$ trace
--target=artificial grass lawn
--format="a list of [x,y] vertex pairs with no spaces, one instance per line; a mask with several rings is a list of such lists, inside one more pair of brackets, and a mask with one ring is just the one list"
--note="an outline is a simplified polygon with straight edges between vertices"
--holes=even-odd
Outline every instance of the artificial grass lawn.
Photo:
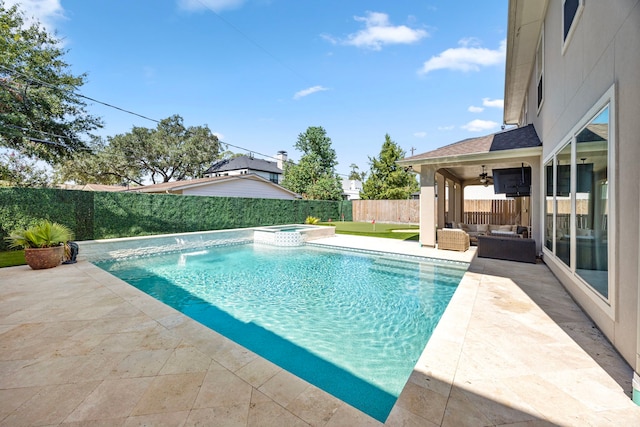
[[24,250],[18,250],[16,251],[12,251],[0,252],[0,268],[21,265],[25,265],[26,263],[24,256]]
[[[400,240],[413,240],[417,241],[419,237],[419,226],[415,225],[401,224],[378,223],[364,222],[322,222],[317,225],[336,226],[336,234],[346,234],[364,236],[399,239]],[[393,231],[394,230],[403,230],[403,232]]]

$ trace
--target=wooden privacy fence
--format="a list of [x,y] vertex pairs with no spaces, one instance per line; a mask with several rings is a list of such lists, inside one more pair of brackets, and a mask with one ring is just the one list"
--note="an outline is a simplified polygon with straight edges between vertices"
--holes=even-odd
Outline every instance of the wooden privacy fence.
[[464,200],[463,222],[470,224],[520,224],[519,212],[515,199],[507,199],[505,200]]
[[365,222],[375,220],[376,222],[397,223],[405,223],[418,224],[420,212],[419,200],[413,199],[409,200],[352,200],[353,217],[353,221],[360,222]]
[[[353,221],[360,222],[369,222],[373,220],[378,222],[419,224],[420,214],[419,199],[409,200],[353,200]],[[520,219],[518,215],[516,200],[508,199],[504,200],[464,200],[463,222],[473,224],[519,224]]]

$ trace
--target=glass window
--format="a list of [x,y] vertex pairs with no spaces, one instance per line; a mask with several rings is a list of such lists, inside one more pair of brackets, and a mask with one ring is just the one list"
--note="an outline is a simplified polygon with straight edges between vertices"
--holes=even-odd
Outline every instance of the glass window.
[[608,180],[609,120],[609,107],[605,107],[576,137],[576,167],[577,171],[576,204],[576,273],[580,276],[604,297],[608,299],[608,213],[609,209]]
[[544,31],[544,27],[540,35],[536,52],[536,66],[537,88],[537,102],[538,112],[539,112],[543,101],[544,95]]
[[555,215],[555,229],[556,255],[568,266],[570,266],[571,252],[571,200],[570,190],[571,186],[571,144],[567,143],[556,156],[556,170]]
[[545,235],[544,237],[545,245],[549,250],[553,251],[554,233],[553,226],[554,222],[553,218],[555,210],[554,207],[554,162],[552,158],[545,165],[545,177],[546,197],[544,206],[545,210]]
[[583,0],[564,0],[563,7],[563,43],[566,43],[570,36],[574,27],[574,25],[577,21],[577,18],[582,9],[583,5]]

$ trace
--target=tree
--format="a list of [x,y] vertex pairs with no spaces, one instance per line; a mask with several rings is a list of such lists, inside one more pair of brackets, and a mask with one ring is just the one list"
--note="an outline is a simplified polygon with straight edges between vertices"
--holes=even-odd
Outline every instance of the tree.
[[64,181],[71,180],[77,183],[93,183],[116,184],[131,182],[142,185],[145,178],[149,178],[153,183],[175,181],[202,177],[213,161],[219,158],[221,153],[221,146],[217,138],[207,126],[185,127],[181,116],[175,115],[159,122],[156,128],[133,127],[131,132],[110,137],[107,144],[100,140],[94,141],[94,154],[78,153],[73,159],[62,164],[57,170],[58,179]]
[[12,151],[10,152],[0,153],[0,181],[4,181],[9,185],[17,187],[48,187],[51,181],[50,172],[40,166],[36,160]]
[[366,177],[366,172],[358,173],[359,167],[355,164],[353,163],[350,165],[351,171],[348,178],[350,180],[355,180],[364,181]]
[[4,2],[0,0],[0,146],[12,149],[22,154],[40,159],[50,163],[55,163],[74,153],[87,147],[82,138],[102,126],[101,120],[88,114],[84,98],[75,91],[85,83],[86,74],[75,76],[68,71],[69,66],[64,60],[65,51],[59,47],[60,41],[48,33],[36,23],[26,27],[22,12],[15,6],[6,9]]
[[94,138],[90,144],[91,151],[78,152],[68,159],[61,161],[55,168],[55,181],[62,183],[71,181],[77,184],[87,184],[92,183],[110,185],[121,185],[131,183],[143,185],[145,174],[138,164],[130,162],[128,158],[110,147],[103,138]]
[[419,191],[419,185],[414,175],[403,168],[398,166],[396,162],[405,157],[405,153],[396,143],[392,141],[390,136],[386,133],[379,158],[369,158],[371,166],[369,177],[363,184],[363,189],[360,195],[362,199],[408,199],[412,193]]
[[326,136],[326,131],[321,127],[310,127],[303,133],[299,134],[295,148],[304,153],[297,165],[288,161],[284,167],[284,177],[282,186],[302,195],[304,199],[319,200],[342,200],[341,180],[335,172],[335,167],[338,163],[335,151],[331,146],[331,139]]

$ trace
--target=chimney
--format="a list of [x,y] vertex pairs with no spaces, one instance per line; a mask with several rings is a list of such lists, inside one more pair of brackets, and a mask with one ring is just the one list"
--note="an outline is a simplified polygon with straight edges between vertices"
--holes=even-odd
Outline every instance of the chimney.
[[282,170],[284,170],[284,164],[287,160],[287,152],[281,150],[280,152],[279,150],[276,156],[277,162],[277,167]]

